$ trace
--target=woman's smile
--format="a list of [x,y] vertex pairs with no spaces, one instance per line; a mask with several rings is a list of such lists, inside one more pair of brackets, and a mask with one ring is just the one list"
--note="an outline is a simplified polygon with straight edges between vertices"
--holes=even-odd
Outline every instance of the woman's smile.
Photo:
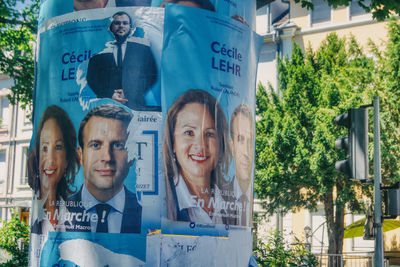
[[180,167],[181,173],[186,179],[204,179],[209,180],[212,172],[218,163],[219,155],[219,142],[214,120],[210,113],[204,104],[196,103],[188,103],[180,111],[177,116],[174,135],[174,143],[173,150],[176,156],[177,162]]

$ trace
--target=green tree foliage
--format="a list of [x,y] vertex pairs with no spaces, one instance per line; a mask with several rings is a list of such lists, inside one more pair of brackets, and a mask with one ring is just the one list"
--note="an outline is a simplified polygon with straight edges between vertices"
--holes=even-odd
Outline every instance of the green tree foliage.
[[353,36],[341,39],[333,32],[321,44],[320,48],[314,52],[311,48],[304,52],[295,44],[290,58],[279,62],[279,81],[280,95],[274,93],[260,85],[257,94],[257,115],[259,119],[257,123],[256,170],[255,190],[259,198],[268,199],[265,207],[270,214],[279,211],[283,213],[301,208],[315,210],[318,203],[323,203],[329,240],[329,253],[335,254],[341,253],[343,245],[344,217],[345,206],[355,211],[365,208],[356,196],[357,191],[363,191],[365,195],[371,196],[370,187],[352,181],[335,170],[334,166],[336,161],[346,158],[345,152],[336,150],[334,144],[336,139],[347,135],[346,129],[335,125],[334,120],[337,115],[344,113],[350,108],[371,103],[376,91],[374,87],[374,75],[375,67],[374,60],[364,55]]
[[[366,0],[325,0],[328,4],[334,8],[341,6],[348,6],[352,2],[359,5],[364,8],[368,12],[372,12],[373,18],[382,21],[388,18],[392,15],[400,15],[400,1],[396,0],[371,0],[368,4]],[[308,9],[312,9],[313,5],[311,0],[295,0],[296,3],[301,3],[302,7],[306,7]]]
[[304,244],[300,243],[295,237],[296,244],[291,244],[287,243],[283,238],[281,232],[277,230],[269,235],[266,240],[266,242],[259,240],[258,244],[254,251],[257,258],[257,263],[261,266],[277,267],[298,266],[306,266],[310,267],[314,266],[318,266],[318,262],[315,256],[310,253],[305,247]]
[[[5,250],[13,256],[8,262],[0,264],[0,267],[20,267],[28,265],[28,260],[29,238],[29,227],[23,222],[19,220],[17,213],[12,219],[7,221],[3,221],[3,226],[0,230],[0,248]],[[22,250],[18,247],[18,241],[21,237],[24,241],[24,246]]]
[[37,18],[39,7],[39,0],[33,0],[33,2],[25,2],[25,0],[0,0],[0,73],[6,74],[14,80],[15,85],[11,87],[12,94],[9,97],[11,103],[21,102],[23,107],[32,104],[32,98],[34,82],[34,50],[33,46],[35,42],[35,35],[37,31]]
[[376,79],[375,86],[380,93],[381,101],[380,107],[381,111],[381,117],[382,165],[382,175],[383,181],[388,185],[400,180],[400,104],[400,26],[399,22],[395,20],[391,20],[388,24],[388,39],[385,51],[379,51],[379,46],[372,43],[370,45],[377,61],[377,70],[375,73]]

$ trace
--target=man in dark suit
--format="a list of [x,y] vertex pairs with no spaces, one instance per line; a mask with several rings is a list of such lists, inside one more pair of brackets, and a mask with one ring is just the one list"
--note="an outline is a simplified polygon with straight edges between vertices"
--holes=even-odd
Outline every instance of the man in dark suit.
[[116,40],[106,44],[106,49],[90,58],[88,65],[86,80],[89,86],[98,98],[111,98],[121,103],[134,110],[149,111],[161,111],[161,106],[152,106],[146,105],[145,95],[155,83],[158,77],[157,67],[148,40],[144,38],[130,37],[132,30],[132,20],[128,14],[122,11],[114,14],[112,22],[109,28]]
[[230,125],[230,134],[231,138],[229,143],[231,152],[235,163],[235,175],[230,182],[220,187],[225,191],[230,193],[225,197],[225,201],[236,204],[237,209],[228,211],[228,224],[247,226],[251,226],[252,218],[252,211],[253,193],[252,180],[254,157],[254,144],[255,140],[253,112],[251,110],[247,105],[243,104],[237,106],[231,116]]
[[128,136],[127,128],[132,116],[121,107],[110,104],[106,104],[94,108],[85,116],[80,125],[78,136],[79,143],[78,152],[80,164],[83,168],[83,173],[85,178],[84,183],[78,192],[67,200],[70,220],[66,225],[66,231],[118,233],[141,233],[141,217],[142,209],[134,193],[128,190],[123,184],[134,161],[128,161],[128,152],[125,145]]

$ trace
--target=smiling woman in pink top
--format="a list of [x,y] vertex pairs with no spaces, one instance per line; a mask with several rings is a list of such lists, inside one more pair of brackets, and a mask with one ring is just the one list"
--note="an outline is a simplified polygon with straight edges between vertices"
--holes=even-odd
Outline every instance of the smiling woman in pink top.
[[224,223],[223,209],[219,203],[222,199],[217,183],[227,172],[230,160],[230,154],[228,150],[227,129],[227,122],[223,111],[213,96],[202,90],[189,90],[179,97],[170,108],[166,118],[163,148],[164,164],[166,172],[168,218],[172,220],[208,223]]

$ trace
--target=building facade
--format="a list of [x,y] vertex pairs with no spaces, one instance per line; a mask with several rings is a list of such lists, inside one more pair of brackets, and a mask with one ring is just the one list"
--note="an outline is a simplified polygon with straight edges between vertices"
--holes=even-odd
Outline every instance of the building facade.
[[30,111],[25,111],[18,105],[11,105],[7,97],[10,92],[9,88],[13,85],[13,81],[8,76],[0,74],[0,117],[1,121],[0,126],[0,219],[5,220],[10,219],[16,211],[23,222],[29,223],[29,214],[31,207],[32,191],[28,184],[28,177],[27,162],[29,146],[32,134],[32,125],[30,119]]
[[[356,1],[351,2],[350,6],[345,6],[334,9],[329,7],[326,0],[313,0],[314,10],[308,10],[293,1],[275,0],[275,1],[257,10],[256,27],[257,25],[257,33],[264,37],[264,41],[260,56],[258,70],[257,81],[265,85],[271,84],[277,90],[277,58],[290,57],[293,42],[296,42],[300,47],[304,49],[310,46],[315,50],[330,32],[336,32],[339,37],[354,35],[360,45],[365,48],[370,38],[378,44],[387,39],[387,35],[386,22],[378,22],[372,19],[372,15],[361,8]],[[368,5],[369,0],[364,3]]]
[[[386,22],[378,22],[372,19],[372,15],[366,12],[354,1],[348,6],[333,8],[329,7],[326,0],[312,0],[315,10],[308,10],[292,0],[288,1],[282,0],[275,1],[257,10],[257,33],[264,37],[258,68],[257,81],[267,87],[272,86],[272,90],[279,90],[277,76],[277,58],[290,57],[294,41],[304,50],[310,46],[315,50],[330,32],[336,32],[339,37],[353,35],[361,46],[365,49],[370,38],[377,44],[387,40],[387,33]],[[305,229],[310,228],[309,235],[312,251],[316,253],[326,253],[328,248],[328,239],[323,206],[321,204],[316,212],[305,210],[284,215],[264,216],[261,205],[255,203],[254,213],[266,218],[258,223],[258,233],[261,237],[271,230],[278,229],[282,230],[289,242],[294,241],[290,232],[306,242]],[[367,240],[360,238],[345,239],[344,246],[344,252],[368,252],[373,251],[375,241]],[[385,233],[385,251],[392,250],[391,240],[395,240],[398,245],[399,234],[395,230]],[[344,223],[348,225],[365,217],[365,214],[346,214]]]

